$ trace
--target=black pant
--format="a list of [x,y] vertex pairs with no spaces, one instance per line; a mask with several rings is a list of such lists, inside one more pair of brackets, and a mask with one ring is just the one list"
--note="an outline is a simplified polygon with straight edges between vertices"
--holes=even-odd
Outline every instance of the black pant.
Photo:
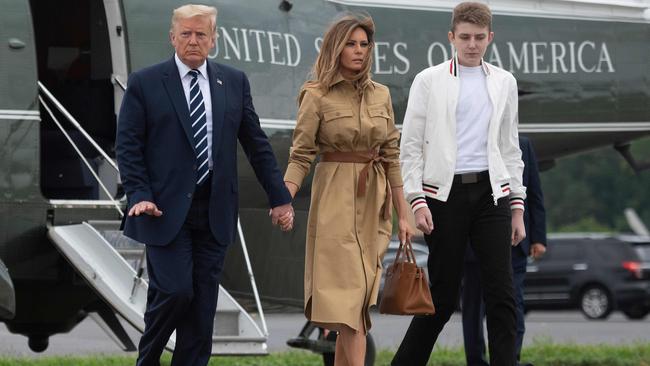
[[147,246],[147,268],[149,276],[147,307],[144,318],[145,322],[145,330],[139,344],[139,351],[137,366],[160,366],[159,358],[172,332],[176,329],[176,341],[171,366],[194,366],[207,365],[211,354],[213,326],[218,296],[218,287],[227,248],[216,241],[210,229],[208,216],[210,191],[209,180],[196,189],[193,201],[183,226],[172,242],[165,246]]
[[[485,307],[483,299],[482,285],[479,262],[469,247],[466,254],[461,301],[464,344],[467,366],[489,366],[485,359],[486,349],[483,331],[483,323],[485,316]],[[525,329],[525,321],[523,291],[523,286],[525,278],[527,258],[519,247],[513,247],[512,254],[513,284],[515,293],[516,319],[515,365],[519,363]]]
[[436,314],[432,316],[415,316],[393,360],[392,365],[418,366],[426,364],[436,340],[443,327],[449,319],[458,303],[465,251],[468,240],[472,243],[474,250],[481,262],[481,275],[485,280],[485,293],[491,365],[512,366],[515,341],[515,310],[512,280],[511,255],[511,215],[507,196],[498,200],[498,205],[494,204],[489,180],[484,180],[477,183],[463,184],[459,182],[453,184],[447,203],[427,198],[427,202],[433,218],[434,229],[431,235],[424,235],[429,249],[428,268],[433,301],[436,308]]
[[483,331],[483,323],[485,316],[485,308],[481,283],[479,262],[476,258],[471,248],[467,248],[464,266],[463,286],[461,296],[462,322],[465,354],[466,358],[467,366],[490,366],[485,359],[486,353],[486,348]]

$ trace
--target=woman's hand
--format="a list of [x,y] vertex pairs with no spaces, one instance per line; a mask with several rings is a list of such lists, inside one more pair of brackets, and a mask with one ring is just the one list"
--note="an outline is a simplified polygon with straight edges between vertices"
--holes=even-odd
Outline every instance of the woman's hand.
[[414,235],[414,231],[411,227],[408,221],[408,219],[404,218],[398,220],[398,229],[399,227],[398,237],[401,243],[405,243],[406,241],[410,241],[413,235]]
[[290,194],[291,194],[292,198],[294,198],[299,188],[297,185],[291,182],[287,181],[284,181],[285,185]]

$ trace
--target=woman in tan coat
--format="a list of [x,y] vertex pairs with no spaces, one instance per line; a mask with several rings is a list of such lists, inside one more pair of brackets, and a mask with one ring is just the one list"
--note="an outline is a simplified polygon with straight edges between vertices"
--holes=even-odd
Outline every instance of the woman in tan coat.
[[285,182],[294,197],[317,155],[321,159],[315,168],[307,232],[305,271],[305,316],[319,326],[338,332],[334,365],[363,365],[365,353],[365,337],[370,326],[369,307],[376,304],[381,272],[381,260],[388,245],[392,230],[391,209],[391,196],[399,217],[399,238],[405,241],[411,234],[407,218],[408,207],[403,196],[399,162],[399,133],[395,126],[389,88],[370,80],[374,27],[372,19],[367,17],[346,16],[333,23],[324,35],[321,50],[312,71],[313,79],[305,83],[299,95],[299,109]]

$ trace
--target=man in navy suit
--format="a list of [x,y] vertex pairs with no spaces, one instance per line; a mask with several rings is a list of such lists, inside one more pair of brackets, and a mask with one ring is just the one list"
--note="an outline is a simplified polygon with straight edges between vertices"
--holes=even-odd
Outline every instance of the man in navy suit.
[[131,74],[119,116],[116,152],[123,186],[127,194],[129,211],[125,221],[124,234],[147,245],[147,266],[149,281],[144,333],[139,344],[138,366],[159,365],[159,358],[172,332],[176,329],[176,342],[172,366],[194,366],[207,365],[211,353],[213,322],[216,309],[219,279],[228,244],[234,243],[238,209],[237,143],[238,139],[269,199],[273,224],[280,224],[283,230],[291,229],[293,222],[291,197],[285,186],[270,145],[261,127],[253,106],[248,79],[242,72],[226,66],[207,61],[208,52],[215,46],[217,9],[201,5],[186,5],[174,10],[170,35],[175,54],[172,59]]
[[[522,181],[527,190],[527,197],[524,202],[524,221],[527,237],[517,245],[512,247],[513,284],[515,291],[517,333],[515,347],[515,365],[521,365],[519,362],[525,329],[524,314],[523,286],[526,272],[527,256],[538,258],[546,252],[546,224],[544,204],[536,157],[530,140],[526,137],[520,136],[519,141],[524,167]],[[485,316],[485,310],[480,282],[480,273],[478,261],[468,244],[465,260],[462,299],[462,315],[466,360],[468,366],[489,366],[484,357],[486,348],[483,333],[483,320]]]

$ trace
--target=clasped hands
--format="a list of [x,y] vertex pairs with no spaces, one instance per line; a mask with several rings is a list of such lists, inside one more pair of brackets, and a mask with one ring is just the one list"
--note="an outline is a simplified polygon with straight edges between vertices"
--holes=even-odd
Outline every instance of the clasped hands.
[[269,213],[269,216],[271,216],[272,224],[275,225],[279,225],[282,231],[288,231],[293,228],[294,212],[291,202],[283,205],[272,208]]
[[[269,215],[271,217],[273,225],[279,225],[282,231],[288,231],[293,229],[293,223],[295,214],[291,203],[275,207],[270,210]],[[285,181],[286,187],[290,194],[293,200],[298,189],[297,185],[293,183]]]

